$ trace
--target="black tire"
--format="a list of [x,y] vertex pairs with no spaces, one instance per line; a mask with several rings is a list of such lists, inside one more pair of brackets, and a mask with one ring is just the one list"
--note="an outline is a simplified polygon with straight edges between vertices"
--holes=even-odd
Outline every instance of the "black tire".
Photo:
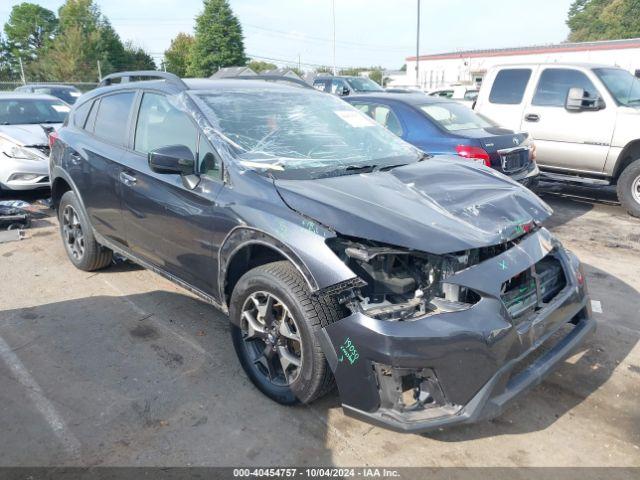
[[[280,404],[289,405],[300,403],[309,403],[327,394],[335,386],[333,375],[314,333],[347,315],[344,308],[332,298],[324,297],[312,297],[305,281],[293,265],[286,261],[279,261],[254,268],[241,277],[233,291],[230,304],[230,314],[232,321],[231,335],[234,347],[244,370],[255,386],[267,396]],[[301,341],[301,364],[295,372],[297,376],[287,385],[277,384],[268,375],[262,363],[256,361],[255,355],[269,340],[254,339],[247,341],[248,333],[243,315],[243,309],[248,308],[255,295],[272,294],[290,313]],[[286,370],[283,379],[288,380]]]
[[629,214],[636,217],[640,217],[640,160],[636,160],[625,168],[618,180],[617,185],[617,190],[619,201]]
[[[67,191],[61,198],[58,210],[58,217],[63,245],[70,260],[78,269],[89,272],[103,269],[111,264],[113,255],[112,251],[98,243],[95,239],[93,232],[77,197],[73,191]],[[72,212],[76,215],[70,222],[64,217]],[[74,228],[69,228],[71,223]]]

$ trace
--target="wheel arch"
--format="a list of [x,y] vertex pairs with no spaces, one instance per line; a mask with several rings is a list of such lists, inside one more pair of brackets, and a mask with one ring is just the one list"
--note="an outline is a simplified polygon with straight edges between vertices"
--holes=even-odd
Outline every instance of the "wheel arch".
[[303,278],[312,292],[318,290],[317,282],[303,261],[287,245],[263,231],[248,227],[238,227],[228,234],[219,250],[219,270],[218,274],[219,296],[222,304],[228,306],[233,289],[242,275],[254,268],[272,262],[284,260],[289,262],[296,268]]
[[625,146],[620,154],[614,171],[613,178],[614,182],[618,182],[617,181],[624,170],[632,163],[636,160],[640,159],[640,139],[637,139],[630,142]]

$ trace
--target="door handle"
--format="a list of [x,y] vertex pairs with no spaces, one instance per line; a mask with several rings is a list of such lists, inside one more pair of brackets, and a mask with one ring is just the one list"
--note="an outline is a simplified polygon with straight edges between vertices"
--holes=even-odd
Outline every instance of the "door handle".
[[124,172],[120,172],[119,177],[121,182],[126,185],[128,186],[132,186],[136,184],[138,182],[137,181],[136,177],[131,175]]
[[525,116],[525,120],[529,122],[537,122],[540,120],[540,116],[537,114],[528,114]]

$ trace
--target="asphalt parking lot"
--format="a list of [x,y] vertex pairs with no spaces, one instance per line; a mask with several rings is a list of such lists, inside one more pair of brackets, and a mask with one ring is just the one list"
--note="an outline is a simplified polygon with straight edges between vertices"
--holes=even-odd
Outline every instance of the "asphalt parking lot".
[[187,292],[134,265],[123,262],[97,274],[75,270],[65,256],[53,216],[36,221],[26,240],[0,245],[0,466],[97,465],[181,466],[192,465],[487,466],[640,466],[640,220],[629,217],[617,204],[612,190],[549,186],[542,195],[556,211],[548,227],[584,261],[592,299],[601,302],[602,313],[595,313],[599,328],[586,347],[560,366],[546,381],[508,409],[503,416],[492,421],[423,435],[402,435],[344,417],[336,393],[310,406],[284,408],[266,399],[250,383],[242,371],[231,345],[225,317]]

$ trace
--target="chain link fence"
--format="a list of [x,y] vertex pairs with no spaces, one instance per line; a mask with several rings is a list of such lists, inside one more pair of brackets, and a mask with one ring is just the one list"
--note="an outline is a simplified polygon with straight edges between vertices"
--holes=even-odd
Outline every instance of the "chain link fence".
[[[85,92],[97,87],[98,84],[95,82],[27,82],[27,85],[33,84],[36,85],[58,85],[73,86],[77,88],[83,92]],[[19,81],[0,81],[0,91],[6,92],[16,90],[14,89],[20,86],[23,86],[23,83]]]

